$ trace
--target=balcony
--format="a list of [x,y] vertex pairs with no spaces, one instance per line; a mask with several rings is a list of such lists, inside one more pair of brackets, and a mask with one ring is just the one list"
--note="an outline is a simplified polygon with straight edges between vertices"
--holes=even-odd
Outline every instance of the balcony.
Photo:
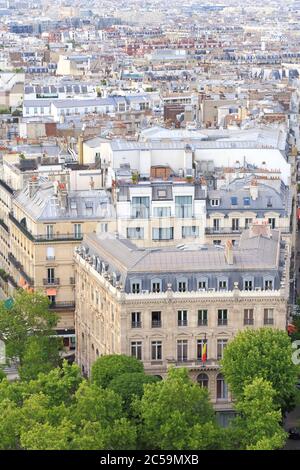
[[56,286],[60,284],[60,279],[58,278],[53,278],[45,279],[44,277],[43,281],[43,285],[46,286],[53,286],[57,285]]
[[235,234],[240,234],[242,231],[241,227],[236,230],[231,228],[232,227],[222,228],[217,229],[210,227],[206,227],[205,230],[205,234],[209,235],[213,235],[220,234],[218,235]]
[[46,256],[46,260],[49,261],[54,261],[55,260],[55,256]]
[[178,320],[178,325],[179,327],[186,326],[188,325],[188,321],[186,320]]
[[142,326],[142,325],[141,321],[135,321],[137,322],[132,322],[131,324],[131,328],[141,328]]
[[274,323],[274,319],[272,318],[264,318],[264,325],[273,325]]
[[151,328],[159,328],[163,325],[162,324],[161,320],[152,320],[151,326],[153,327]]
[[198,319],[198,326],[207,326],[208,324],[208,323],[207,319]]
[[52,302],[49,306],[50,309],[57,310],[74,310],[75,306],[75,302],[73,301],[58,301],[56,302]]
[[228,323],[228,319],[226,318],[218,318],[218,326],[226,326]]
[[8,258],[11,264],[15,267],[17,271],[19,271],[23,278],[24,278],[28,285],[32,285],[34,284],[34,280],[25,272],[22,264],[16,259],[12,253],[8,253]]
[[9,229],[8,227],[2,219],[0,219],[0,226],[8,233],[9,233]]
[[26,226],[17,220],[12,213],[9,213],[9,218],[20,231],[30,240],[37,243],[47,242],[66,241],[80,241],[84,238],[82,233],[73,234],[75,233],[59,234],[46,234],[34,235],[28,230]]
[[244,325],[254,325],[254,319],[252,318],[245,318],[244,321]]

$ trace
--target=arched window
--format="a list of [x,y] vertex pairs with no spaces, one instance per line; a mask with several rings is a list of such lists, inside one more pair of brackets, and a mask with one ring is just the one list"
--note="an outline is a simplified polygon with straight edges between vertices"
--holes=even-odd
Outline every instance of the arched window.
[[208,385],[209,379],[206,373],[200,373],[197,377],[197,381],[200,386],[200,387],[204,388],[208,388]]
[[217,381],[217,399],[220,400],[224,400],[228,399],[228,389],[227,384],[226,384],[224,379],[223,374],[219,374],[218,373],[216,383]]

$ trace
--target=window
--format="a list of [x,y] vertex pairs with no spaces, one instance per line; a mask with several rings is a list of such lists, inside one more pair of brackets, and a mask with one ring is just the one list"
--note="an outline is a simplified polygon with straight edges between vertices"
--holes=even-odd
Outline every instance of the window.
[[48,268],[47,271],[47,283],[50,284],[54,284],[55,276],[55,272],[54,268]]
[[200,361],[201,361],[204,359],[205,362],[205,358],[203,358],[203,349],[205,344],[206,344],[206,359],[208,356],[208,341],[205,339],[198,339],[197,342],[197,360]]
[[245,228],[248,229],[249,229],[252,224],[253,220],[252,218],[245,218]]
[[183,226],[182,229],[182,238],[194,237],[198,237],[199,235],[199,227],[195,226]]
[[178,291],[181,292],[186,292],[187,290],[187,282],[185,281],[178,281],[177,286]]
[[141,328],[141,312],[132,312],[131,315],[131,327],[134,328]]
[[208,388],[209,379],[208,378],[207,374],[203,373],[200,373],[197,377],[197,381],[198,383],[201,388]]
[[132,282],[131,287],[131,292],[135,294],[141,293],[140,292],[141,289],[140,288],[140,285],[141,287],[140,282]]
[[192,217],[192,196],[175,196],[175,209],[176,217],[181,218],[187,218]]
[[227,385],[224,380],[224,378],[222,374],[219,374],[218,373],[216,383],[217,381],[217,400],[227,400],[228,398],[228,389]]
[[55,251],[53,247],[47,247],[46,258],[48,260],[54,260],[55,258]]
[[274,309],[272,308],[267,308],[265,309],[264,310],[264,325],[273,325],[274,323]]
[[250,206],[250,201],[251,201],[250,197],[245,197],[244,196],[243,201],[244,206]]
[[247,291],[252,291],[253,289],[253,280],[251,279],[247,280],[244,280],[244,290]]
[[132,200],[132,217],[135,218],[140,218],[144,219],[149,217],[150,198],[148,197],[133,197]]
[[108,224],[106,223],[101,223],[101,233],[104,233],[108,231]]
[[156,217],[160,217],[158,218],[165,217],[170,217],[171,215],[171,207],[154,207],[153,210],[153,216]]
[[198,290],[202,290],[202,291],[207,289],[207,281],[205,280],[202,280],[198,281]]
[[48,239],[52,239],[53,237],[54,230],[53,229],[53,225],[46,225],[46,238]]
[[271,227],[271,229],[275,229],[276,225],[276,219],[274,218],[268,218],[268,223]]
[[81,238],[82,236],[81,224],[74,224],[74,237],[77,238]]
[[237,197],[233,196],[232,198],[231,196],[231,205],[237,205],[238,204],[238,200]]
[[232,221],[232,231],[239,231],[239,219],[235,218],[233,218]]
[[220,219],[213,219],[213,231],[215,232],[219,232],[220,230]]
[[173,231],[174,231],[173,227],[170,227],[166,228],[153,228],[152,231],[152,236],[153,240],[159,241],[162,240],[172,240],[173,238]]
[[151,357],[153,361],[163,360],[162,359],[162,341],[152,341],[151,344]]
[[158,198],[166,198],[167,194],[166,190],[164,189],[158,189],[157,194]]
[[211,205],[211,206],[215,207],[220,205],[220,199],[211,199],[210,203]]
[[221,240],[213,240],[213,245],[216,246],[220,246],[221,244]]
[[186,340],[178,340],[177,343],[177,358],[178,362],[186,362],[188,357],[188,341]]
[[272,290],[273,288],[273,280],[269,279],[265,279],[264,282],[264,290]]
[[198,326],[207,326],[208,322],[208,312],[205,308],[204,310],[198,310]]
[[132,239],[144,239],[144,228],[138,227],[133,227],[131,228],[127,228],[127,238]]
[[140,341],[135,341],[131,342],[131,356],[132,356],[140,360],[142,359],[142,342]]
[[253,325],[254,323],[253,309],[244,309],[244,325]]
[[272,197],[267,197],[267,207],[272,207]]
[[218,326],[227,325],[228,321],[227,314],[227,309],[219,309],[218,312]]
[[227,346],[228,340],[226,339],[218,339],[217,342],[217,359],[219,360],[223,359],[223,355],[225,347]]
[[220,291],[225,290],[227,290],[227,280],[222,280],[224,279],[218,281],[218,288]]
[[49,295],[48,298],[50,302],[50,304],[55,304],[56,296],[54,295]]
[[161,282],[158,280],[153,280],[151,284],[151,291],[154,292],[158,293],[161,292]]
[[188,322],[188,318],[187,310],[179,310],[178,313],[178,326],[187,326]]
[[157,328],[162,326],[161,317],[161,312],[159,311],[153,311],[152,313],[152,317],[151,322],[152,328]]

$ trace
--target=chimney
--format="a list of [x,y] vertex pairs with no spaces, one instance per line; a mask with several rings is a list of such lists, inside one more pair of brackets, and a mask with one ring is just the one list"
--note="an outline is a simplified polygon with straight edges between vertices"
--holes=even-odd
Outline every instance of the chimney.
[[78,138],[78,156],[79,164],[82,165],[83,163],[83,134],[80,134]]
[[233,257],[233,247],[232,242],[231,240],[227,240],[226,245],[225,243],[225,248],[224,253],[227,264],[232,265],[234,264]]
[[250,184],[250,197],[255,201],[258,197],[258,189],[257,180],[255,179],[253,179]]
[[29,193],[29,197],[32,198],[37,191],[38,189],[38,180],[37,176],[33,175],[28,182]]

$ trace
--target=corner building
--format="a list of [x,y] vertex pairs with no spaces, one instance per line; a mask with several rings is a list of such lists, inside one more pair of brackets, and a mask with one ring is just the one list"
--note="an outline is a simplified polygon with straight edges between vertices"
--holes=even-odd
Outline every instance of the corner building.
[[[138,248],[128,240],[106,235],[93,234],[85,236],[82,245],[75,250],[76,301],[75,324],[77,339],[77,360],[84,374],[89,375],[94,361],[100,356],[108,354],[125,354],[134,356],[143,361],[146,373],[164,377],[171,366],[188,368],[191,378],[208,389],[215,408],[220,411],[231,410],[230,393],[221,373],[219,362],[228,343],[241,329],[267,327],[285,330],[287,326],[287,306],[289,291],[288,279],[289,265],[289,245],[281,239],[280,232],[267,225],[255,225],[242,233],[238,246],[233,246],[229,240],[224,247],[194,244],[157,248]],[[207,360],[203,362],[202,350],[207,341]]]

